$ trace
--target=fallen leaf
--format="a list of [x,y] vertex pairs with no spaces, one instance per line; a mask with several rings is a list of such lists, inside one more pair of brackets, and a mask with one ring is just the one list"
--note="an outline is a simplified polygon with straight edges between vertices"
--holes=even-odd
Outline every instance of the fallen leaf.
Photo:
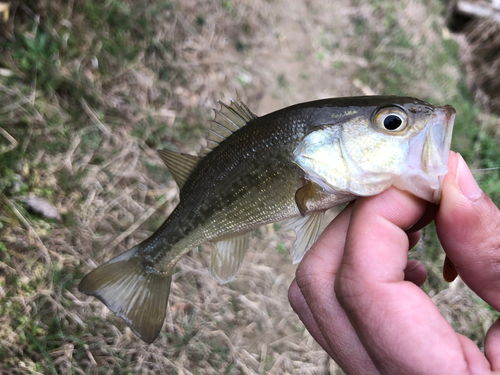
[[61,217],[56,207],[46,200],[42,198],[31,196],[24,201],[25,205],[26,205],[27,209],[37,214],[46,218],[61,221]]

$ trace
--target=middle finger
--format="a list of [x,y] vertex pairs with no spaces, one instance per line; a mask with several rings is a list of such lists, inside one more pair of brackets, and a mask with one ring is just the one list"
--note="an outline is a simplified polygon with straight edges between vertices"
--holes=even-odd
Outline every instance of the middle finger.
[[307,304],[309,311],[304,311],[304,304],[297,295],[297,289],[291,295],[291,303],[315,339],[327,350],[330,355],[347,373],[364,374],[374,374],[378,373],[374,365],[360,341],[348,318],[336,298],[334,290],[335,277],[340,266],[344,250],[346,236],[353,205],[351,203],[341,214],[336,217],[306,254],[296,271],[296,282]]

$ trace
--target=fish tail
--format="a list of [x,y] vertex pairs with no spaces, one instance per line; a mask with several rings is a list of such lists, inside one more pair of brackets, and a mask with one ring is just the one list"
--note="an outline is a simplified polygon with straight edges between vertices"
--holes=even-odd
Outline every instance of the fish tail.
[[122,318],[137,336],[148,343],[153,342],[161,330],[165,317],[171,282],[171,274],[161,273],[143,264],[138,254],[139,246],[138,245],[103,264],[85,276],[79,286],[79,291],[85,294],[94,296],[101,300],[104,304],[118,316]]

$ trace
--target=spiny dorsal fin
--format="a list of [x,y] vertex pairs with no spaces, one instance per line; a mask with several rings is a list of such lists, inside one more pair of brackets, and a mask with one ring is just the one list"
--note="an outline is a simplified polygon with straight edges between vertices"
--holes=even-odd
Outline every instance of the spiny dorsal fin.
[[232,280],[241,267],[248,246],[250,233],[245,234],[229,238],[212,244],[210,266],[210,275],[216,280],[221,283],[226,283]]
[[245,125],[250,121],[257,118],[257,116],[251,112],[243,102],[237,103],[231,99],[230,105],[228,106],[219,100],[222,109],[218,110],[214,109],[215,116],[213,120],[210,120],[210,127],[209,129],[206,148],[199,154],[203,156],[207,154],[233,133]]
[[294,230],[296,234],[296,240],[291,251],[293,262],[294,265],[300,262],[308,249],[312,246],[319,236],[324,215],[324,211],[319,212],[315,212],[310,215],[303,217],[295,217],[284,222],[285,229],[290,230]]
[[137,336],[147,343],[153,342],[159,334],[165,318],[168,299],[170,290],[171,276],[146,270],[137,255],[138,245],[128,251],[108,261],[85,276],[79,286],[79,291],[85,294],[94,296],[101,300],[104,304],[118,316],[122,318]]
[[201,159],[200,157],[186,154],[182,154],[166,150],[158,150],[159,155],[169,170],[178,186],[180,190],[189,176]]

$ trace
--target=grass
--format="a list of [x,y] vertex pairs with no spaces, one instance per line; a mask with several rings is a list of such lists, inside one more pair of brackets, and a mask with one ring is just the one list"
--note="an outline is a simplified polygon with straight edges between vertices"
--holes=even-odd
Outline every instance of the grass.
[[[356,16],[342,18],[343,25],[332,28],[328,12],[310,6],[302,12],[297,1],[285,15],[281,3],[233,1],[213,2],[152,1],[145,4],[136,0],[97,2],[93,1],[19,1],[7,25],[0,24],[0,208],[0,372],[11,373],[230,373],[328,373],[337,368],[313,341],[287,303],[287,289],[295,273],[287,252],[295,236],[279,230],[279,224],[259,229],[253,237],[246,263],[237,278],[226,287],[220,287],[207,275],[208,248],[195,249],[179,263],[172,288],[168,318],[158,340],[151,347],[138,340],[125,325],[96,300],[80,294],[75,287],[87,271],[149,236],[177,204],[176,188],[154,150],[164,148],[195,153],[203,144],[205,118],[218,99],[241,98],[252,108],[259,108],[261,97],[287,101],[299,92],[319,92],[318,84],[333,95],[360,94],[354,80],[376,93],[417,96],[437,104],[454,104],[458,113],[453,145],[474,168],[500,166],[496,116],[481,112],[468,88],[458,62],[457,42],[444,36],[441,5],[411,2],[407,8],[388,2],[342,4]],[[430,275],[424,287],[456,329],[481,345],[486,329],[496,315],[459,283],[451,291],[440,275],[443,256],[432,228],[426,231],[420,246],[424,249],[411,255],[426,262]],[[277,56],[295,41],[285,26],[294,24],[299,14],[308,33],[289,68]],[[63,221],[50,221],[28,211],[23,202],[31,194],[45,198],[58,208]],[[477,174],[481,186],[500,203],[499,175],[495,172]],[[332,82],[351,82],[337,87],[314,70],[319,66],[332,72]]]

